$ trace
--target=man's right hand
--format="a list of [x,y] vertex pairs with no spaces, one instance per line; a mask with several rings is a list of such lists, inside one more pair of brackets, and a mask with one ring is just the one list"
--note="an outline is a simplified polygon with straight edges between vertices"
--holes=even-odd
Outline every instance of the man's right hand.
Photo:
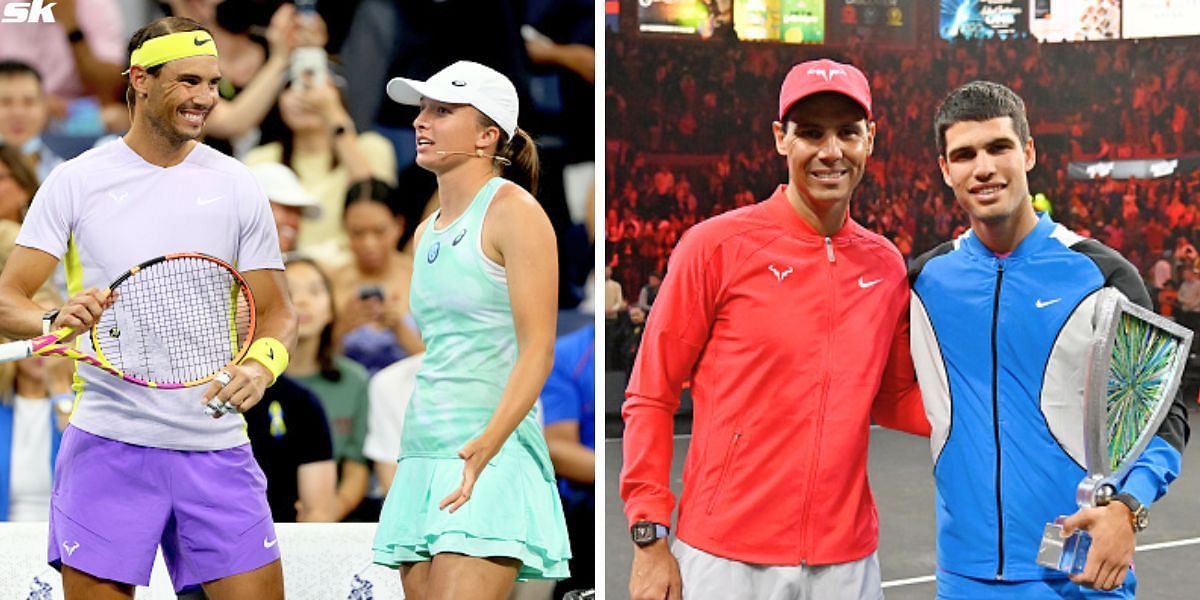
[[103,311],[113,304],[115,300],[108,289],[101,290],[94,288],[89,288],[69,298],[62,308],[51,326],[51,330],[67,327],[75,329],[75,336],[91,328],[99,319]]
[[631,600],[682,600],[682,581],[678,563],[670,551],[666,538],[662,538],[645,547],[635,546],[629,587]]

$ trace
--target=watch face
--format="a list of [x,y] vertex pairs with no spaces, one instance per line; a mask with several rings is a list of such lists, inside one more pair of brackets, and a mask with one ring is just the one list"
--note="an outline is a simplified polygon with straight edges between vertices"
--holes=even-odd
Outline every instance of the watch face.
[[1143,506],[1135,515],[1138,531],[1142,530],[1146,528],[1148,524],[1148,512]]
[[634,524],[631,531],[633,542],[640,544],[645,544],[653,541],[653,524],[646,522],[639,522]]

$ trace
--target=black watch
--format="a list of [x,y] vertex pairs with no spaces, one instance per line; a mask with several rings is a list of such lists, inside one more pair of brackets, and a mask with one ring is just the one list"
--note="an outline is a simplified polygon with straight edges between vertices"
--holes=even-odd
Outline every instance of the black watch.
[[669,533],[669,528],[665,525],[648,521],[638,521],[631,528],[631,537],[633,542],[640,547],[649,546],[659,539],[668,537]]
[[55,320],[60,313],[60,309],[56,308],[43,314],[42,321],[42,331],[43,335],[48,334],[52,328]]
[[1141,532],[1148,526],[1148,509],[1138,501],[1136,497],[1128,493],[1123,492],[1112,496],[1112,501],[1120,502],[1126,505],[1131,513],[1131,524],[1136,532]]

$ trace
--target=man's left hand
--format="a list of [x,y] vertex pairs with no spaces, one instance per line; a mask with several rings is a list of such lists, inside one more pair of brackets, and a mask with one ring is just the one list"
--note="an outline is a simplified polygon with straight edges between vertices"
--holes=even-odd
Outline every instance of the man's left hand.
[[[263,365],[256,360],[248,360],[243,365],[227,365],[224,369],[231,377],[229,382],[223,386],[219,381],[212,382],[206,390],[201,403],[206,404],[215,396],[220,400],[228,403],[243,413],[247,411],[260,401],[273,379],[272,373]],[[213,417],[218,418],[221,412]]]
[[1107,591],[1115,589],[1124,583],[1133,556],[1136,543],[1136,535],[1132,523],[1130,510],[1123,502],[1114,501],[1102,507],[1081,509],[1063,522],[1063,537],[1069,535],[1076,529],[1083,529],[1091,535],[1092,541],[1083,573],[1070,576],[1072,581],[1084,586]]

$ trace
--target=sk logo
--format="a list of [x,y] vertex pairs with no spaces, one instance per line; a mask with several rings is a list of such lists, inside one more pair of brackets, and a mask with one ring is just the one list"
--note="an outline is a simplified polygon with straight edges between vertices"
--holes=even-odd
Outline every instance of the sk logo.
[[782,282],[787,276],[793,272],[793,267],[788,267],[785,271],[781,272],[772,264],[768,268],[776,277],[778,282]]
[[440,249],[440,241],[435,241],[430,248],[427,255],[427,262],[430,264],[434,263],[438,257]]
[[452,246],[457,246],[458,244],[463,238],[468,231],[464,228],[455,237],[452,242]]

